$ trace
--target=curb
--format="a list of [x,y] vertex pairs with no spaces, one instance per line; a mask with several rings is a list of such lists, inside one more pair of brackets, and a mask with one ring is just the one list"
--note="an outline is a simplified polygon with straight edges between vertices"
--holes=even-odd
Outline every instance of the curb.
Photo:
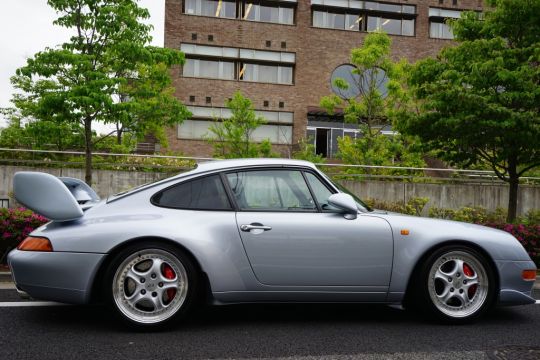
[[0,283],[3,283],[10,282],[11,284],[12,280],[11,273],[9,272],[0,272]]

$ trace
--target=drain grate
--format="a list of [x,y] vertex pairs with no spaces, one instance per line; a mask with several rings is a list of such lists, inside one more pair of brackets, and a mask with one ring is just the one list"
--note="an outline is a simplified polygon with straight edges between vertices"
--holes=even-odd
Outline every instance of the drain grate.
[[536,360],[540,359],[540,347],[514,346],[505,346],[495,349],[493,352],[489,353],[489,359],[500,360]]

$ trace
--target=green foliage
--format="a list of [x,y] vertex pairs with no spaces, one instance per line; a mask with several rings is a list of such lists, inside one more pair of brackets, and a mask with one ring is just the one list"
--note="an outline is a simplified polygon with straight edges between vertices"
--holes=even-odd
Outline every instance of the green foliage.
[[457,46],[443,49],[436,59],[429,58],[419,61],[412,70],[408,79],[414,94],[421,103],[420,112],[401,118],[397,125],[399,131],[406,134],[418,136],[427,150],[435,150],[440,157],[454,164],[465,166],[485,162],[496,172],[499,178],[510,183],[510,192],[508,210],[508,222],[513,221],[516,214],[519,177],[540,164],[540,116],[539,112],[540,96],[540,23],[539,19],[540,2],[528,0],[495,0],[493,11],[487,11],[483,21],[478,15],[469,13],[463,19],[453,22],[454,30],[460,42]]
[[[347,98],[343,96],[334,95],[323,97],[320,102],[320,106],[326,109],[328,113],[333,114],[337,108],[343,108],[345,121],[351,123],[358,124],[363,134],[367,139],[380,134],[383,125],[388,124],[392,118],[394,112],[406,98],[406,93],[401,85],[409,66],[405,60],[397,63],[391,59],[391,40],[389,36],[383,33],[376,32],[368,34],[365,38],[362,46],[351,50],[351,63],[355,68],[353,72],[357,79],[353,85],[360,92],[356,98]],[[350,86],[344,79],[336,78],[333,83],[336,88],[342,90],[347,90]],[[383,94],[379,86],[383,80],[387,82],[387,93]]]
[[214,146],[214,156],[221,158],[242,158],[273,157],[270,141],[267,139],[258,144],[253,142],[251,138],[254,131],[261,125],[266,123],[265,119],[257,116],[250,99],[243,96],[240,91],[237,91],[230,100],[226,101],[226,106],[231,110],[232,116],[226,119],[217,119],[209,128],[211,133],[207,140]]
[[12,119],[7,127],[1,130],[0,135],[0,147],[13,148],[44,149],[65,150],[82,148],[84,145],[84,138],[77,124],[67,123],[60,123],[49,121],[32,121],[23,125],[19,119]]
[[147,46],[151,38],[149,34],[151,27],[140,21],[149,18],[148,10],[139,7],[135,0],[48,0],[48,4],[59,16],[53,23],[74,31],[70,40],[54,48],[47,48],[28,59],[26,65],[19,69],[10,81],[18,91],[11,99],[21,119],[44,121],[80,126],[85,139],[86,165],[86,182],[91,183],[92,152],[94,147],[92,125],[96,121],[111,124],[117,124],[119,132],[132,131],[138,134],[183,120],[190,113],[174,98],[167,68],[184,62],[184,55],[177,50]]
[[0,208],[0,264],[5,264],[7,259],[7,253],[14,248],[36,228],[42,225],[48,220],[44,217],[24,208],[10,209]]
[[516,223],[520,224],[529,225],[540,225],[540,210],[531,210],[524,215],[520,216],[517,218]]
[[365,202],[368,206],[374,209],[384,210],[392,212],[401,213],[409,215],[421,216],[425,205],[429,202],[429,198],[423,197],[412,197],[406,202],[387,202],[374,199],[366,199]]
[[479,223],[492,222],[501,223],[505,222],[507,214],[505,209],[499,208],[491,212],[482,207],[473,207],[467,206],[456,210],[443,208],[431,207],[429,210],[429,217],[439,218],[443,219],[474,223]]
[[294,151],[292,155],[293,159],[305,160],[317,164],[321,164],[325,162],[324,156],[316,154],[316,150],[314,145],[309,141],[304,138],[301,138],[298,144],[298,150]]
[[[346,164],[377,165],[392,165],[420,167],[425,165],[422,156],[413,140],[400,136],[387,137],[381,133],[383,126],[388,124],[400,114],[406,113],[410,106],[411,99],[402,85],[410,66],[406,61],[394,62],[391,57],[391,40],[389,36],[383,33],[372,33],[367,35],[362,46],[351,51],[351,62],[354,66],[353,74],[357,77],[356,84],[351,84],[361,91],[356,98],[349,99],[335,95],[323,97],[320,102],[320,106],[324,108],[331,114],[338,108],[343,108],[345,121],[359,125],[363,137],[354,140],[348,137],[338,139],[339,155]],[[339,78],[334,80],[334,86],[339,89],[347,90],[349,86],[347,82]],[[366,171],[372,174],[400,174],[399,170],[372,170]],[[380,88],[382,80],[387,82],[387,91],[383,94]]]
[[[345,164],[365,164],[381,166],[425,167],[425,163],[420,152],[417,149],[417,144],[407,142],[403,136],[397,135],[390,137],[383,135],[375,135],[370,138],[364,137],[353,139],[346,137],[338,138],[339,155]],[[422,174],[413,172],[396,169],[365,169],[364,172],[373,175],[417,175]],[[349,169],[344,170],[345,173],[358,173],[359,169]]]

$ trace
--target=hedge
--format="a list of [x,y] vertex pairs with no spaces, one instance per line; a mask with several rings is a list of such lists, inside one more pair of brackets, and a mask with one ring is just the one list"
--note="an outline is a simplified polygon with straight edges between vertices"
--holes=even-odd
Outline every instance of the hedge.
[[7,253],[14,248],[31,232],[36,228],[42,225],[48,221],[45,217],[34,213],[28,209],[22,208],[8,209],[0,208],[0,264],[5,264],[7,261]]

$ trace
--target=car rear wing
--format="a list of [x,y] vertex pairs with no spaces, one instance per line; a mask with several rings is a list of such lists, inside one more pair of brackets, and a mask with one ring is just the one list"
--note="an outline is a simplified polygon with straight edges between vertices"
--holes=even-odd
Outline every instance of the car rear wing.
[[56,177],[47,173],[35,172],[17,172],[14,177],[13,184],[14,195],[16,200],[24,206],[51,220],[60,221],[66,221],[78,219],[84,215],[84,211],[100,200],[100,198],[92,188],[82,181],[78,179],[66,177]]

